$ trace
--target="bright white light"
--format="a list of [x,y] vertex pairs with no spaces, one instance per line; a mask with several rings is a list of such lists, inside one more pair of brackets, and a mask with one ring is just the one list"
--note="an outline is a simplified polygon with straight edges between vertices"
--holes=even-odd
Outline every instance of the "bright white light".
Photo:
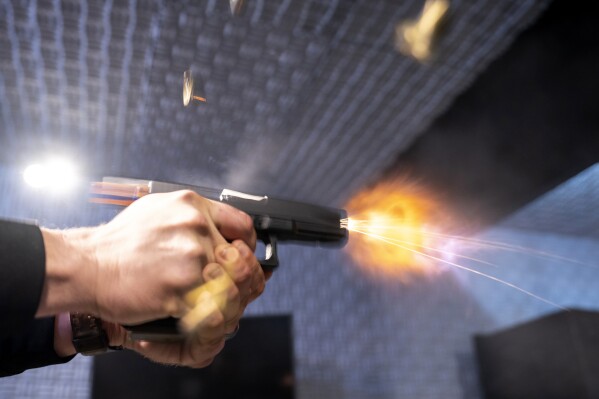
[[26,183],[35,188],[42,188],[57,192],[63,192],[73,187],[77,181],[77,174],[72,164],[64,160],[58,159],[54,159],[42,164],[33,164],[27,167],[24,171],[23,176]]
[[44,167],[40,164],[32,164],[25,169],[23,175],[25,182],[31,186],[35,188],[40,188],[44,187],[47,183],[46,175]]

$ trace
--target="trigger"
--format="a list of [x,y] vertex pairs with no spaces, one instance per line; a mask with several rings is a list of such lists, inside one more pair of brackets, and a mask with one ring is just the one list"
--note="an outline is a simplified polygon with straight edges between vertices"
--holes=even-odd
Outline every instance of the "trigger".
[[267,235],[263,240],[265,247],[265,252],[264,259],[259,260],[259,262],[263,268],[263,269],[268,270],[275,268],[279,265],[278,260],[277,245],[277,241],[276,236],[272,235]]

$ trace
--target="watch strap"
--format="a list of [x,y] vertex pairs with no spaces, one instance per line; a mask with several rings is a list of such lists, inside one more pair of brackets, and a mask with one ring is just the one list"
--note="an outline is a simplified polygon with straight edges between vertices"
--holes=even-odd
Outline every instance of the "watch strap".
[[102,321],[101,319],[90,314],[78,313],[71,313],[70,318],[73,338],[72,339],[73,344],[77,352],[87,356],[95,355],[107,352],[109,345],[108,337],[102,326]]

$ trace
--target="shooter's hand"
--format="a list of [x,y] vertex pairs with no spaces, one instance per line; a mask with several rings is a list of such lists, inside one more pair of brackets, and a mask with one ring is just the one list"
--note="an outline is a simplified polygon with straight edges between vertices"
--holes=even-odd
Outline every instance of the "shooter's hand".
[[161,363],[200,367],[206,367],[222,349],[225,342],[225,335],[235,332],[246,305],[261,293],[264,287],[264,279],[258,274],[254,275],[257,280],[243,281],[242,277],[248,264],[256,261],[251,251],[242,241],[238,240],[231,245],[226,244],[217,247],[215,253],[216,263],[211,263],[204,268],[203,275],[204,284],[187,294],[186,301],[195,305],[181,320],[181,327],[189,334],[183,342],[165,343],[130,340],[125,330],[116,324],[104,323],[112,346],[122,346],[132,349],[153,360]]
[[[37,316],[54,315],[68,310],[91,313],[118,324],[133,324],[171,316],[182,317],[188,330],[198,329],[206,320],[196,308],[196,300],[206,309],[206,315],[212,315],[210,301],[194,290],[209,281],[208,274],[219,263],[239,293],[226,296],[228,307],[219,310],[228,318],[223,334],[235,327],[231,308],[241,312],[246,303],[260,293],[264,286],[264,275],[252,252],[255,247],[255,234],[249,216],[229,206],[208,200],[190,191],[182,191],[173,193],[148,195],[136,201],[108,224],[94,228],[59,231],[42,229],[46,251],[46,278]],[[234,263],[220,263],[217,248],[234,239],[233,245],[241,255]],[[239,297],[237,305],[230,307],[230,301],[236,302],[235,296]]]
[[[133,324],[169,316],[180,317],[189,312],[191,304],[186,299],[187,294],[206,282],[205,267],[216,261],[216,248],[229,240],[240,239],[249,248],[255,248],[255,234],[249,216],[233,208],[217,202],[210,201],[190,191],[182,191],[173,193],[149,195],[136,201],[107,225],[99,227],[94,233],[92,239],[96,244],[97,273],[96,286],[97,314],[105,320],[126,324]],[[258,289],[250,284],[263,278],[263,274],[253,255],[245,259],[235,268],[234,282],[240,285],[240,296],[246,296],[249,289]]]

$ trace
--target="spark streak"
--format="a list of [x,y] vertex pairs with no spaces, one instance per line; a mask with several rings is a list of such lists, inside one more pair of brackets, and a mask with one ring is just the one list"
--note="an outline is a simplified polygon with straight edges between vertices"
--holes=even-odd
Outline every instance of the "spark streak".
[[395,239],[391,239],[375,234],[356,229],[352,229],[351,231],[368,236],[410,252],[415,253],[430,259],[444,263],[462,270],[468,271],[504,285],[519,291],[538,300],[555,307],[564,310],[569,310],[569,309],[539,296],[514,284],[471,268],[431,255],[424,253],[400,244]]
[[[598,265],[583,262],[570,258],[535,249],[497,241],[487,240],[457,235],[453,235],[427,231],[420,229],[416,229],[405,226],[384,226],[385,229],[396,229],[410,231],[426,236],[457,240],[476,246],[487,248],[497,249],[520,253],[543,258],[563,261],[589,267],[599,267]],[[357,221],[367,224],[369,221]]]
[[[412,241],[388,238],[389,240],[411,246],[452,256],[473,261],[482,264],[494,267],[499,267],[496,264],[472,257],[466,255],[462,255],[455,252],[445,250],[421,244],[416,243]],[[354,220],[350,218],[343,220],[341,224],[342,228],[346,228],[350,231],[354,231],[360,233],[359,226],[374,230],[387,229],[391,228],[387,226],[373,225],[365,220]]]
[[[535,249],[497,241],[487,240],[457,235],[453,235],[423,230],[422,228],[415,228],[403,225],[401,219],[388,219],[385,225],[376,224],[373,228],[383,230],[391,230],[411,232],[417,235],[455,240],[483,248],[490,248],[525,254],[542,258],[557,260],[594,268],[599,267],[598,265],[583,262],[570,258]],[[371,221],[367,220],[355,220],[349,217],[344,227],[351,231],[353,228],[364,227],[368,227],[369,229],[373,226]],[[495,266],[498,266],[473,258],[472,260]],[[454,254],[459,257],[463,257],[462,255]],[[469,259],[467,256],[463,258]]]

